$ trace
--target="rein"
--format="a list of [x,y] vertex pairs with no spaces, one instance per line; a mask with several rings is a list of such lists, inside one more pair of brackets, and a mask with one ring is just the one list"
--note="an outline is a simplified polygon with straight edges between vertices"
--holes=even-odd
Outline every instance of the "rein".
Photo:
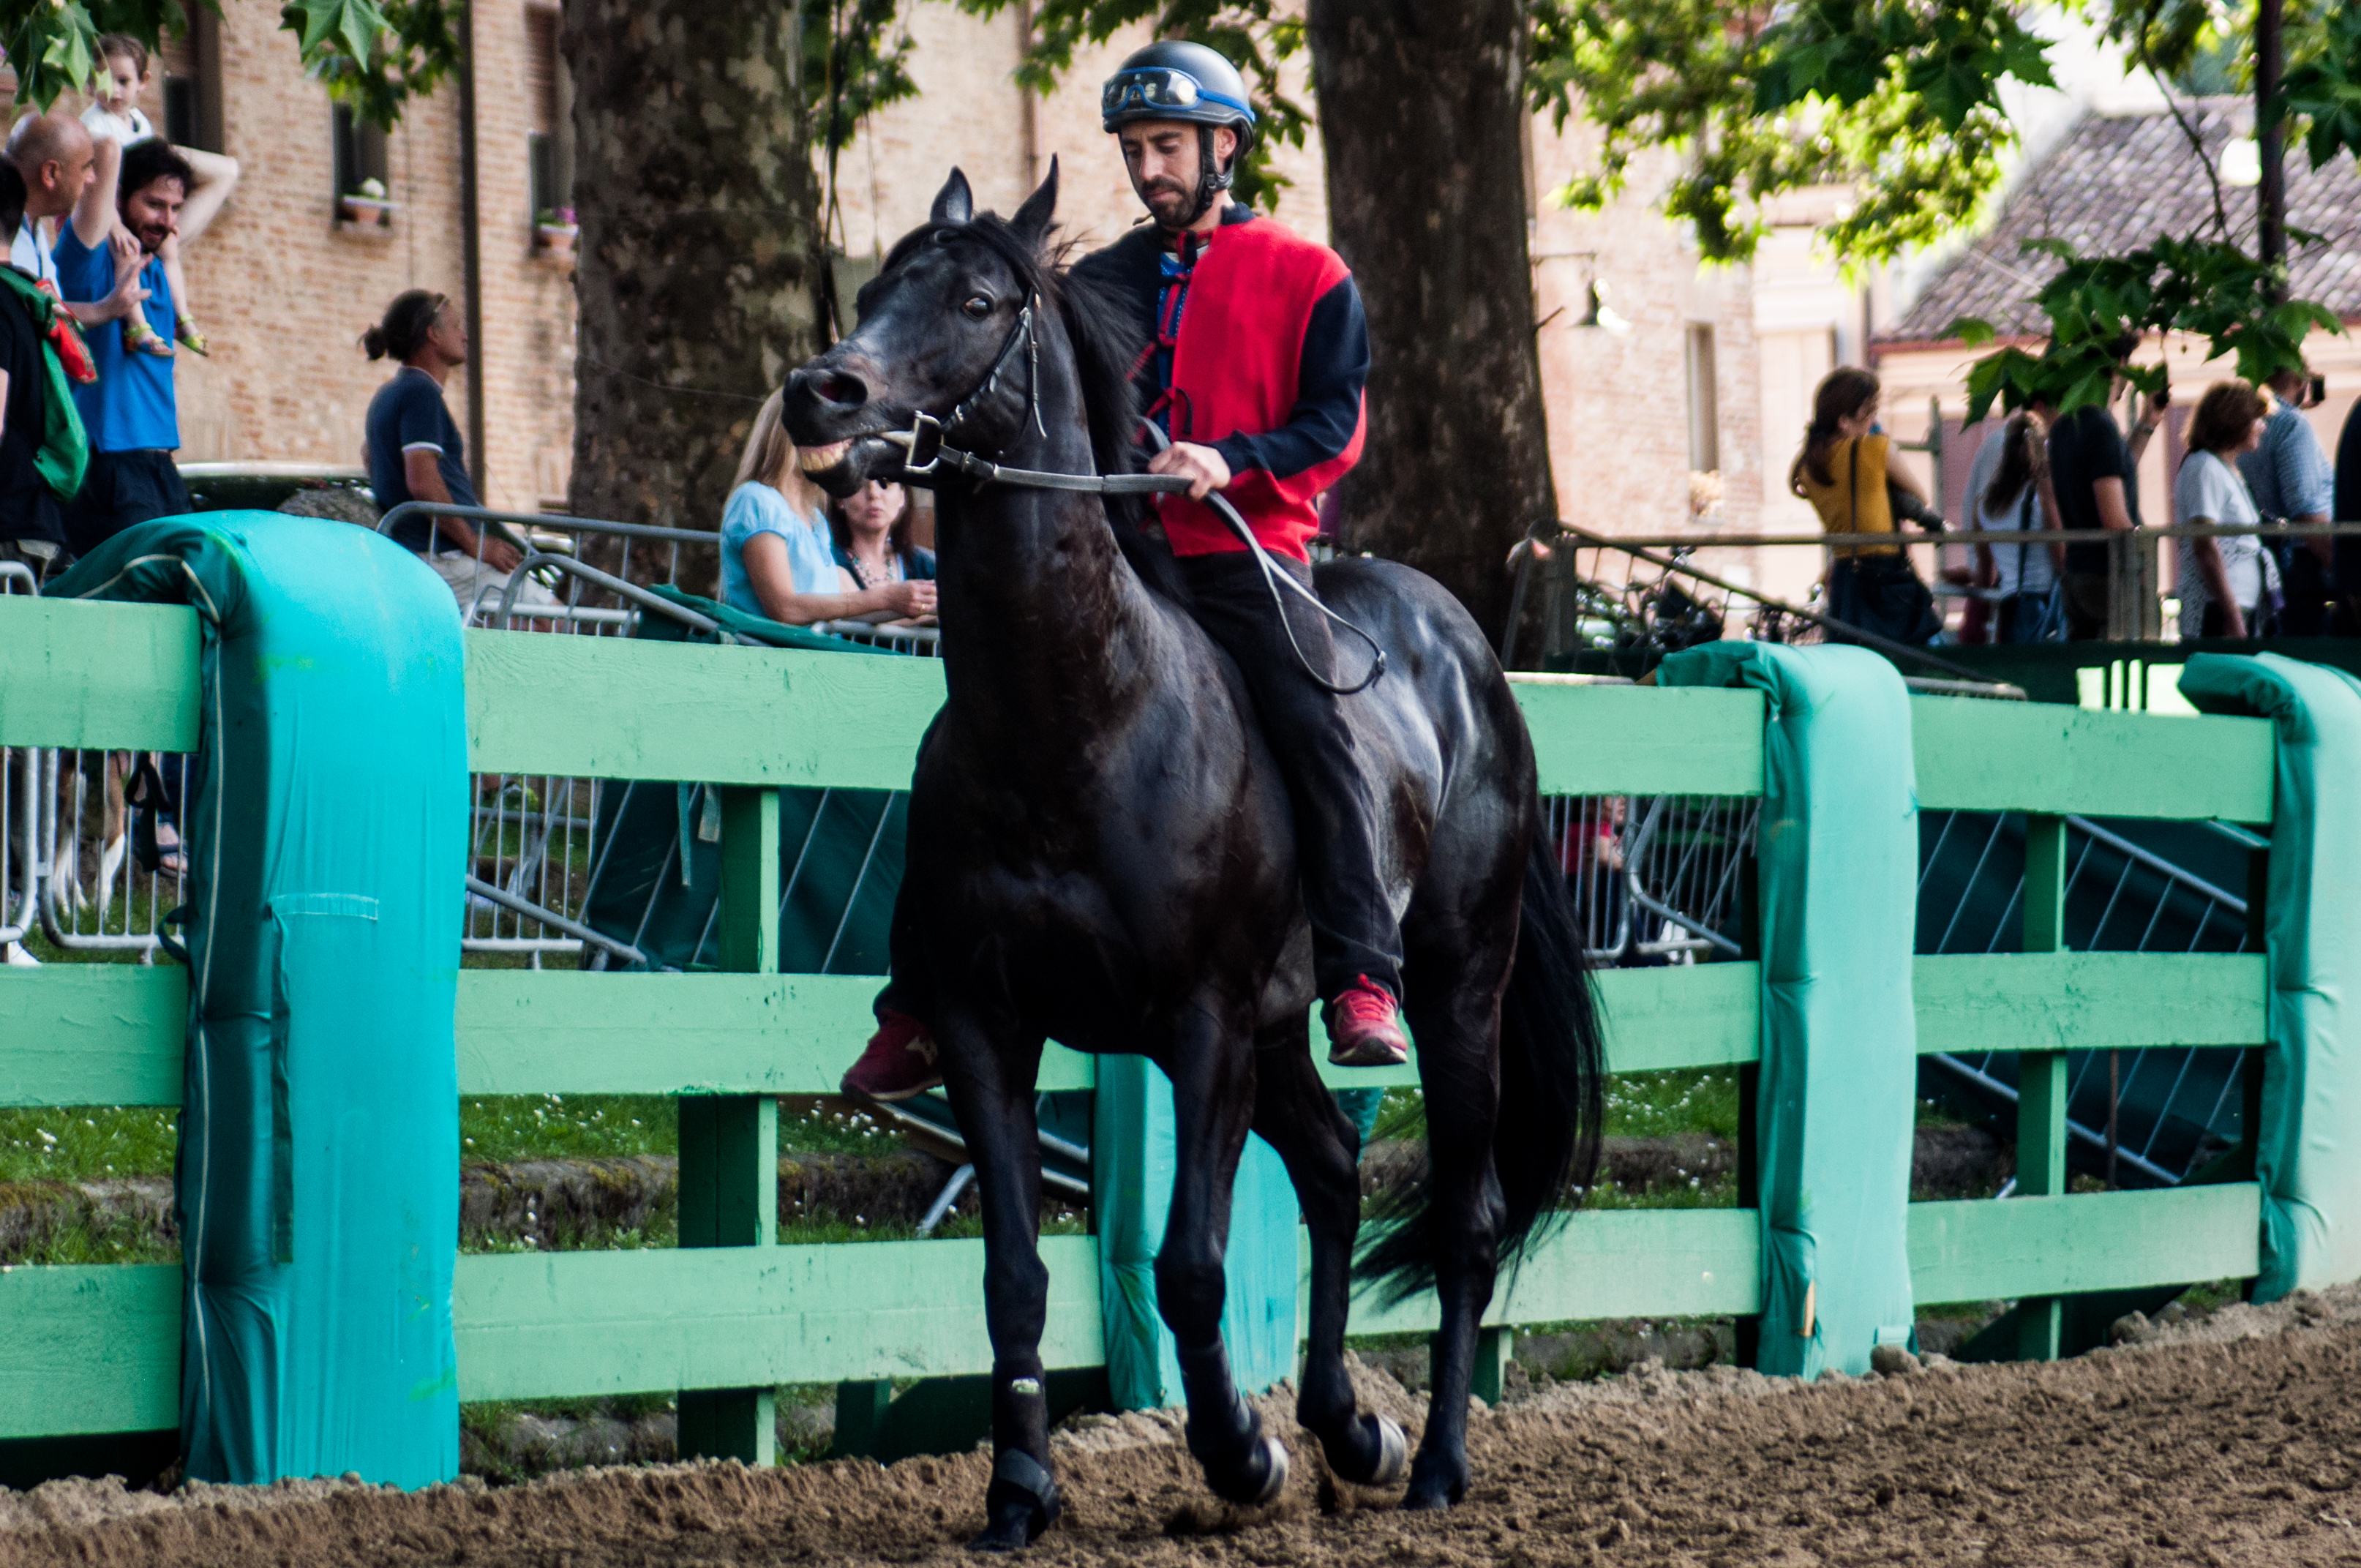
[[[932,488],[931,481],[949,474],[1013,488],[1104,495],[1186,493],[1192,481],[1179,475],[1126,474],[1122,475],[1074,474],[1005,466],[952,446],[947,439],[969,418],[976,405],[994,391],[1021,346],[1027,359],[1027,401],[1032,422],[1047,439],[1040,411],[1035,313],[1040,301],[1037,294],[1027,302],[986,377],[941,421],[918,411],[908,431],[879,433],[879,438],[904,448],[904,481]],[[1334,696],[1352,696],[1369,688],[1387,670],[1386,652],[1370,632],[1327,607],[1311,588],[1277,566],[1234,505],[1218,492],[1207,492],[1204,501],[1255,557],[1300,668],[1315,685]],[[1366,642],[1373,653],[1368,670],[1359,681],[1349,685],[1334,682],[1316,669],[1297,641],[1282,590],[1290,590],[1328,620]],[[1143,428],[1161,451],[1170,445],[1170,437],[1150,420],[1142,420]]]

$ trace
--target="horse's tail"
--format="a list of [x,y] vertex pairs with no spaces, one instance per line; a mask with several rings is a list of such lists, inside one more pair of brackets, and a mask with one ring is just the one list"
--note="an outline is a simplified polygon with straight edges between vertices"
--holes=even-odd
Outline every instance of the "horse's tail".
[[[1604,1052],[1578,915],[1536,806],[1534,840],[1527,861],[1517,950],[1502,1001],[1499,1050],[1500,1091],[1491,1151],[1504,1204],[1497,1251],[1501,1267],[1512,1268],[1528,1245],[1550,1229],[1575,1189],[1588,1185],[1596,1170],[1604,1120]],[[1411,1184],[1378,1202],[1376,1231],[1360,1261],[1359,1272],[1390,1302],[1429,1288],[1434,1282],[1433,1205],[1429,1168],[1422,1162]]]

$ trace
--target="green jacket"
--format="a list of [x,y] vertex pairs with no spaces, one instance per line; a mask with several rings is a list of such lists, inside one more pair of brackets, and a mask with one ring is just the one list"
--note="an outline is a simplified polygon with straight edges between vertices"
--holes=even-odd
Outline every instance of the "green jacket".
[[[58,299],[12,267],[0,266],[0,283],[22,301],[43,337],[42,358],[45,372],[44,426],[35,466],[60,501],[71,501],[81,488],[88,463],[89,444],[54,339],[63,308]],[[62,330],[75,331],[69,316]]]

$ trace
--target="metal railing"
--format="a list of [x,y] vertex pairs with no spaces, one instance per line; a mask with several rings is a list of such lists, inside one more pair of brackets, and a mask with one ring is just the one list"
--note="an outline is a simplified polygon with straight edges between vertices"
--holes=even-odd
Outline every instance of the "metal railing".
[[[2246,1048],[2152,1047],[2130,1053],[2130,1061],[2105,1050],[2070,1053],[2069,1136],[2089,1165],[2113,1167],[2112,1180],[2140,1186],[2176,1186],[2240,1138],[2240,1084]],[[2066,897],[2070,949],[2084,952],[2246,952],[2253,949],[2247,901],[2218,882],[2098,822],[2069,816]],[[1925,955],[2014,951],[2025,891],[2022,816],[1951,812],[1928,818],[1931,835],[1922,853],[1919,951]],[[1998,1112],[2015,1104],[2015,1057],[1996,1052],[1970,1057],[1933,1054],[1923,1058],[1969,1098]],[[2231,824],[2205,823],[2190,828],[2193,844],[2242,859],[2268,841]]]
[[[2099,544],[2108,552],[2107,641],[2163,641],[2165,620],[2157,548],[2180,540],[2255,537],[2284,544],[2305,539],[2361,536],[2357,523],[2177,524],[2128,530],[2045,530],[2027,534],[1975,529],[1876,533],[1693,532],[1685,533],[1612,535],[1559,521],[1538,523],[1510,558],[1516,580],[1502,663],[1513,663],[1522,613],[1539,570],[1545,663],[1589,651],[1654,655],[1723,638],[1795,643],[1838,638],[1874,647],[1910,668],[1941,668],[1970,674],[1942,659],[1942,650],[1892,643],[1834,620],[1816,587],[1806,603],[1782,598],[1697,565],[1694,555],[1704,550],[1936,551],[2034,541],[2043,546]],[[1989,598],[1990,592],[1945,583],[1935,574],[1929,590],[1948,598]]]
[[1544,796],[1543,829],[1554,846],[1576,902],[1588,960],[1601,966],[1682,963],[1740,956],[1740,881],[1745,859],[1752,854],[1762,803],[1758,797],[1659,796]]

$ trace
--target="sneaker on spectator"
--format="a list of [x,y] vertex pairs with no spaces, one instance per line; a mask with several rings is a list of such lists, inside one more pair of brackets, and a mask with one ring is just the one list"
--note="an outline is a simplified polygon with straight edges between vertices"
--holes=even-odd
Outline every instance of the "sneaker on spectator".
[[1409,1042],[1400,1024],[1399,1005],[1394,996],[1363,975],[1353,985],[1323,1008],[1323,1020],[1332,1042],[1329,1058],[1333,1065],[1358,1068],[1377,1068],[1404,1065],[1409,1059]]
[[888,1010],[861,1057],[841,1080],[841,1089],[848,1094],[887,1102],[906,1100],[943,1083],[936,1045],[923,1024],[909,1015]]

